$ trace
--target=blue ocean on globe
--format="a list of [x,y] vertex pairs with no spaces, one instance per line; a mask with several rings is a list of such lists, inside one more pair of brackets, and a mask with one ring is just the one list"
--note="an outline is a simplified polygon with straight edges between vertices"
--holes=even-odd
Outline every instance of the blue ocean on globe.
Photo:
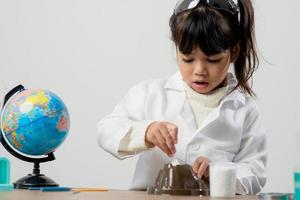
[[62,100],[56,95],[50,91],[41,89],[27,89],[10,98],[3,108],[1,116],[1,128],[6,141],[15,149],[24,154],[35,156],[45,155],[54,151],[57,147],[61,145],[67,136],[70,126],[70,119],[68,111]]

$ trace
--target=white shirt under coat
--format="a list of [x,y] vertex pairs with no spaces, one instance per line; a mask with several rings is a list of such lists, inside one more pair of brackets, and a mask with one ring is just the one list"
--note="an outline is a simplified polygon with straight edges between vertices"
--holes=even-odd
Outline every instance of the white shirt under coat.
[[[261,118],[256,105],[253,99],[238,90],[235,90],[224,97],[219,106],[215,109],[206,117],[201,126],[197,128],[191,108],[187,99],[181,75],[178,71],[176,74],[167,79],[158,79],[145,81],[131,88],[127,94],[115,108],[111,114],[99,121],[98,126],[98,143],[102,148],[116,157],[122,159],[138,154],[139,156],[130,189],[144,189],[149,186],[153,186],[159,170],[163,168],[164,164],[170,163],[172,159],[166,155],[157,147],[152,148],[135,152],[118,152],[122,138],[135,127],[139,126],[145,132],[148,125],[154,121],[166,121],[176,124],[178,128],[178,142],[175,157],[193,166],[195,160],[200,156],[206,157],[212,162],[233,162],[237,169],[237,193],[242,194],[255,194],[260,192],[266,181],[266,145],[265,132],[261,125]],[[232,74],[228,73],[228,78],[229,92],[237,83]]]

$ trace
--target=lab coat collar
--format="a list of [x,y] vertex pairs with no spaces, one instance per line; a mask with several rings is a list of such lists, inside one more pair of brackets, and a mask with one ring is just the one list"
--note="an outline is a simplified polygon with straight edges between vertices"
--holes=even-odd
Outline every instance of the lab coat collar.
[[181,75],[179,71],[177,71],[174,75],[168,78],[166,83],[164,87],[164,88],[169,89],[171,89],[183,92],[185,91],[184,85],[182,83],[183,80]]
[[225,97],[223,101],[223,102],[230,101],[237,101],[243,104],[243,106],[246,102],[246,94],[240,91],[238,88],[232,91],[237,84],[237,81],[232,73],[228,73],[227,79],[228,81],[228,87],[229,85],[228,93]]
[[[245,94],[240,91],[238,90],[240,89],[235,89],[233,92],[232,89],[236,86],[237,82],[237,81],[232,73],[229,72],[227,77],[228,79],[228,87],[229,85],[228,95],[225,96],[223,100],[223,103],[229,101],[237,101],[243,104],[245,104]],[[170,89],[182,92],[186,91],[182,82],[183,80],[181,75],[179,71],[177,71],[174,75],[167,79],[167,81],[164,87],[166,89]]]

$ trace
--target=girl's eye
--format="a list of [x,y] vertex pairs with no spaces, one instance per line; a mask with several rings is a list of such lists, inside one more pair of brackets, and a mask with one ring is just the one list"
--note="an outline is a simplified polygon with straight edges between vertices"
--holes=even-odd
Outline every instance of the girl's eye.
[[187,63],[190,63],[194,61],[194,59],[187,59],[183,58],[182,60]]
[[213,63],[217,63],[221,61],[222,59],[223,58],[219,59],[208,59],[207,58],[208,62]]

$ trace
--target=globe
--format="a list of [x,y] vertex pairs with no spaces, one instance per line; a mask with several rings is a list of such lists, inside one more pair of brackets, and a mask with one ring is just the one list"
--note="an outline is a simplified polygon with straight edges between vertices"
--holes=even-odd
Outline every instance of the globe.
[[18,85],[6,94],[4,100],[4,105],[1,114],[0,122],[1,126],[0,139],[2,144],[9,153],[18,158],[24,161],[34,163],[33,173],[26,176],[13,183],[15,188],[46,187],[55,187],[59,185],[50,178],[40,173],[40,163],[51,161],[55,159],[54,152],[63,142],[66,138],[68,134],[70,126],[70,119],[68,111],[65,105],[61,99],[51,91],[43,89],[25,89],[23,85]]
[[9,144],[22,153],[33,156],[44,155],[54,151],[59,146],[63,143],[68,133],[70,125],[70,121],[68,111],[62,100],[56,95],[50,91],[42,89],[27,89],[12,97],[5,105],[3,109],[1,119],[2,131],[4,136]]

